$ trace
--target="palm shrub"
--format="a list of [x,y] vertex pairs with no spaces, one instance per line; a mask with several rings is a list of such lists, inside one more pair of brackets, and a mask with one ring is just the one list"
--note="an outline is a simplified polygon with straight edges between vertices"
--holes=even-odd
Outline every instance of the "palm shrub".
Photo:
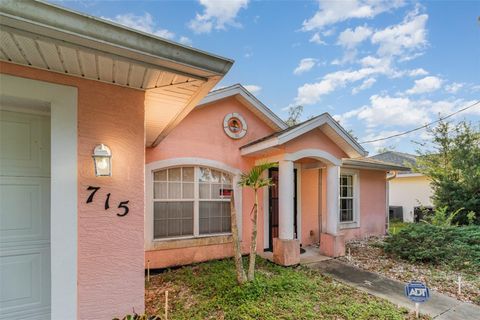
[[249,258],[249,264],[247,277],[249,281],[254,280],[255,264],[257,245],[257,236],[258,214],[258,190],[262,188],[271,186],[273,183],[271,179],[264,176],[264,172],[268,170],[277,166],[277,164],[273,163],[265,163],[254,167],[248,172],[242,174],[239,181],[239,185],[242,187],[247,187],[253,189],[254,193],[254,202],[251,213],[252,228],[251,237],[251,244]]

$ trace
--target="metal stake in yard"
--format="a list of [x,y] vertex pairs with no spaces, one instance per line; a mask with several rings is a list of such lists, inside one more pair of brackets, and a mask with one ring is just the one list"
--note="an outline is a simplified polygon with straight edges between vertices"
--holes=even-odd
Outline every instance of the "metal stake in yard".
[[168,320],[168,291],[165,291],[165,320]]
[[147,260],[147,283],[151,282],[150,281],[150,260]]
[[417,320],[419,317],[419,309],[420,303],[416,302],[415,305],[415,313]]
[[458,275],[458,295],[461,295],[461,282],[462,278],[461,280],[461,275]]

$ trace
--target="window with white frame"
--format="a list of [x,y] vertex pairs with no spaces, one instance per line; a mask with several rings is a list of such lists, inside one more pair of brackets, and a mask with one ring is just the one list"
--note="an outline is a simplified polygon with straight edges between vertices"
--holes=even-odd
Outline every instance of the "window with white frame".
[[355,222],[356,212],[356,196],[357,190],[355,190],[355,182],[356,176],[353,174],[341,174],[340,177],[340,222]]
[[232,189],[232,176],[227,173],[207,167],[188,166],[171,168],[155,171],[153,184],[154,192],[153,206],[154,212],[154,239],[198,236],[227,233],[231,232],[230,217],[230,198],[229,193]]

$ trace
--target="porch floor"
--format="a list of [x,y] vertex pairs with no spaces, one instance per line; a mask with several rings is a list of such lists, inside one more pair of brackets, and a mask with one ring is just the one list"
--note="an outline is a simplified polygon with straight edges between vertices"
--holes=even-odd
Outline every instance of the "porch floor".
[[[332,259],[331,257],[325,256],[321,254],[319,248],[315,246],[304,246],[306,247],[301,247],[306,250],[305,251],[304,253],[300,254],[300,264],[303,265],[307,265],[313,263],[324,261]],[[260,254],[259,255],[264,258],[268,260],[273,262],[273,252],[269,251],[267,251]]]

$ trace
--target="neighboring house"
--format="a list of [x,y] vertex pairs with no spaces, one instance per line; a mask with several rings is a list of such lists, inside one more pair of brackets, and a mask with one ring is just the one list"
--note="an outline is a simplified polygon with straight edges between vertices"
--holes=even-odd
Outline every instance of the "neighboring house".
[[253,202],[252,191],[236,186],[240,174],[265,161],[278,162],[279,168],[268,173],[277,185],[260,193],[258,250],[272,249],[277,263],[287,265],[298,263],[300,246],[319,243],[322,253],[332,256],[344,255],[344,240],[385,233],[386,211],[386,173],[392,170],[405,170],[402,166],[366,159],[367,152],[327,113],[290,128],[265,106],[241,86],[237,85],[207,93],[221,80],[234,62],[227,59],[42,2],[28,1],[1,1],[0,9],[0,319],[104,319],[144,309],[144,267],[159,268],[225,257],[232,255],[229,196],[234,191],[243,251],[249,248],[250,213]]
[[[411,169],[403,171],[399,171],[395,177],[389,181],[389,205],[392,207],[401,207],[403,212],[403,220],[411,222],[414,221],[414,214],[415,208],[422,206],[425,207],[431,207],[432,205],[431,198],[433,194],[430,184],[430,180],[425,176],[423,174],[414,172]],[[371,157],[370,158],[390,163],[411,167],[416,164],[416,156],[411,154],[392,151],[388,151]]]

